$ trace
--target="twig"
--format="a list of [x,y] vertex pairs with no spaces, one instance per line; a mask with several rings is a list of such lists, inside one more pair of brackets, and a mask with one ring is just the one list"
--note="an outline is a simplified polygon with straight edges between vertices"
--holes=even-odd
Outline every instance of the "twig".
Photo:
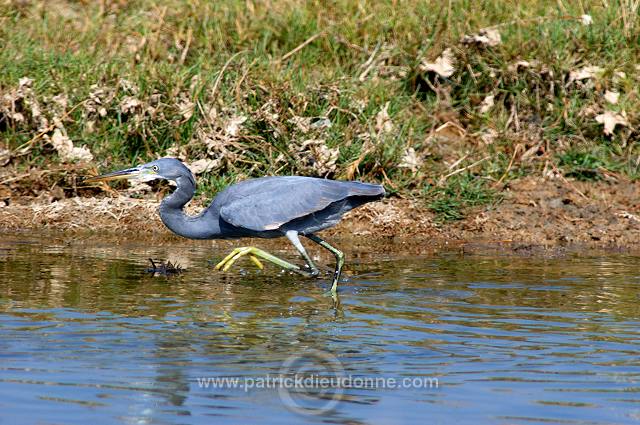
[[[326,28],[326,29],[315,34],[293,49],[284,55],[279,59],[275,62],[284,62],[299,51],[318,38],[327,35],[332,28],[339,24],[333,23]],[[370,14],[357,22],[358,25],[362,25],[376,15],[374,14]]]
[[504,128],[504,131],[507,131],[512,123],[514,118],[514,108],[512,107],[508,118]]
[[241,97],[240,95],[241,91],[240,89],[242,84],[246,78],[249,72],[252,67],[257,61],[258,59],[256,58],[247,66],[241,77],[237,82],[235,86],[236,101],[239,105],[241,102]]
[[589,198],[585,195],[570,182],[568,181],[556,166],[555,164],[551,162],[551,164],[554,170],[564,183],[566,184],[583,198],[587,199]]
[[523,19],[519,19],[505,22],[491,26],[482,28],[483,30],[496,29],[503,27],[508,26],[515,24],[534,23],[539,23],[547,21],[566,20],[571,20],[578,21],[582,18],[568,15],[564,15],[566,16],[552,17],[544,16],[521,20]]
[[357,170],[359,165],[370,152],[372,146],[370,142],[365,142],[361,148],[361,152],[358,158],[349,164],[346,169],[346,175],[348,179],[353,178]]
[[475,74],[472,69],[470,64],[468,62],[466,66],[470,76],[471,76],[473,80],[475,85],[478,86],[478,81],[475,75]]
[[31,175],[31,173],[26,173],[24,174],[18,175],[7,179],[2,181],[0,181],[0,185],[4,185],[14,181],[20,180]]
[[[50,132],[57,126],[55,122],[47,127],[28,141],[14,149],[9,156],[13,156],[17,153],[20,155],[24,155],[33,144],[39,139]],[[81,101],[63,114],[60,118],[60,122],[67,118],[72,112],[86,101]]]
[[632,221],[639,222],[640,224],[640,218],[637,216],[626,211],[622,211],[616,214],[616,215],[620,217],[629,219]]
[[508,174],[514,162],[516,156],[520,150],[522,146],[521,144],[517,144],[511,159],[506,170],[499,180],[495,183],[494,183],[493,187],[495,188],[499,186]]
[[478,165],[486,160],[490,158],[490,156],[486,156],[470,165],[456,170],[440,178],[439,183],[440,184],[444,183],[448,178],[454,175],[455,175],[472,168]]
[[[357,115],[351,111],[348,110],[334,105],[333,104],[325,114],[325,117],[328,117],[330,113],[336,110],[345,114],[348,114],[352,116],[355,120],[359,119]],[[640,157],[638,159],[640,162]]]
[[327,31],[325,30],[324,30],[318,33],[317,33],[310,37],[302,43],[295,48],[284,55],[277,62],[281,62],[285,61],[295,54],[301,50],[309,44],[318,38],[325,35]]
[[199,100],[196,100],[196,104],[202,116],[209,127],[213,126],[210,120],[208,114],[205,114],[204,108]]
[[[34,174],[33,172],[29,172],[31,173],[27,173],[12,177],[11,177],[0,182],[0,185],[3,185],[12,182],[21,180]],[[61,170],[62,169],[58,168],[57,169],[49,170],[44,170],[39,172],[38,177],[39,178],[46,175],[61,171]]]
[[448,167],[448,170],[452,170],[453,169],[468,157],[469,154],[465,154]]
[[381,44],[379,41],[370,56],[367,60],[361,67],[365,69],[364,70],[358,77],[358,79],[361,83],[366,78],[367,74],[371,71],[375,57],[379,50],[380,50]]
[[336,41],[344,45],[361,53],[367,53],[366,49],[362,47],[352,43],[343,37],[339,35],[336,35],[335,38]]
[[230,64],[235,58],[241,54],[246,52],[246,50],[242,50],[242,51],[237,52],[229,58],[225,64],[224,64],[217,77],[211,92],[211,97],[214,98],[223,75],[226,70]]
[[191,27],[189,27],[187,34],[187,38],[184,49],[183,50],[181,54],[179,64],[184,64],[192,39],[193,32]]
[[393,184],[386,174],[385,170],[381,167],[380,170],[383,176],[385,181],[392,189],[397,190],[398,190],[397,186]]

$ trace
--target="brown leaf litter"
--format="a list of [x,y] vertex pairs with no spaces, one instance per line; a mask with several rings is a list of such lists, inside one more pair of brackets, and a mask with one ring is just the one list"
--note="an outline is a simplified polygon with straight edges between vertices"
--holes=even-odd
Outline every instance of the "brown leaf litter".
[[603,130],[605,135],[612,135],[616,126],[619,125],[625,127],[629,125],[628,120],[627,122],[626,112],[622,110],[622,113],[617,113],[610,111],[605,111],[605,112],[596,116],[595,118],[598,123],[603,124],[604,128]]
[[462,39],[462,43],[468,45],[474,45],[490,47],[494,47],[499,45],[502,41],[500,33],[497,28],[486,28],[480,30],[477,34],[465,35]]
[[419,68],[422,72],[433,72],[444,78],[451,77],[454,73],[456,69],[455,68],[456,60],[452,50],[449,48],[444,50],[442,54],[433,62],[429,62],[424,59]]
[[[627,181],[607,182],[571,182],[557,178],[527,177],[510,183],[504,192],[504,200],[496,206],[479,208],[468,212],[468,217],[461,221],[441,223],[422,201],[392,198],[366,205],[347,214],[341,224],[326,233],[334,237],[349,234],[370,237],[398,238],[404,240],[415,239],[424,244],[471,241],[524,243],[547,247],[574,244],[595,247],[622,247],[633,248],[640,238],[640,183]],[[0,208],[0,229],[9,230],[43,229],[78,232],[133,233],[137,235],[171,235],[159,219],[157,212],[159,202],[152,193],[147,199],[136,199],[123,196],[113,197],[65,197],[11,198],[10,204]],[[209,202],[205,199],[198,199],[188,209],[192,215]]]

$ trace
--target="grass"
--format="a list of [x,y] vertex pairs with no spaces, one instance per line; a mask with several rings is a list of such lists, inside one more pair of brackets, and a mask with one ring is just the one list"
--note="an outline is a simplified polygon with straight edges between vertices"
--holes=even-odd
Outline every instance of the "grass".
[[426,196],[430,200],[428,206],[436,215],[440,222],[459,220],[465,218],[465,213],[469,208],[487,204],[497,201],[499,197],[493,189],[487,185],[486,180],[480,178],[472,173],[468,172],[463,174],[459,174],[449,179],[442,184],[434,186],[428,189]]
[[[527,174],[539,174],[551,162],[569,178],[592,180],[611,170],[635,179],[640,156],[638,145],[640,26],[638,3],[631,0],[568,2],[535,1],[515,5],[505,0],[433,2],[414,0],[362,1],[235,1],[128,0],[92,2],[56,0],[51,2],[11,1],[0,4],[0,144],[12,153],[13,169],[46,168],[58,164],[69,169],[50,139],[58,127],[78,146],[85,145],[95,158],[89,165],[108,170],[170,154],[191,161],[205,159],[215,162],[212,170],[200,176],[205,184],[200,190],[207,196],[229,183],[251,176],[292,173],[383,182],[392,193],[419,197],[444,219],[459,219],[469,207],[487,204],[497,198],[490,188]],[[454,74],[445,78],[423,70],[421,63],[432,62],[450,47],[456,59]],[[463,44],[460,38],[494,26],[503,40],[496,46]],[[628,123],[607,136],[594,117],[607,110],[626,114]],[[602,68],[593,78],[572,81],[570,74],[588,65]],[[469,173],[459,173],[439,184],[441,177],[490,156]],[[69,172],[48,177],[69,188]],[[603,100],[607,90],[621,94],[616,105]],[[493,107],[483,109],[486,96],[493,96]],[[591,15],[592,25],[582,25],[581,15]],[[20,87],[19,79],[28,76],[34,83]]]
[[605,166],[605,162],[596,156],[586,152],[574,151],[568,151],[559,156],[559,165],[566,171],[564,175],[584,181],[591,180],[597,180],[601,178],[599,171],[600,168]]

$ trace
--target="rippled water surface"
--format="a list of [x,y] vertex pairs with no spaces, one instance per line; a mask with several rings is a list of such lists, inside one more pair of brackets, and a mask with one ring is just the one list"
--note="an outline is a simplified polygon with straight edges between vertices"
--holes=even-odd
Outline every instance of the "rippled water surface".
[[[0,424],[127,424],[292,423],[395,424],[407,423],[607,424],[640,422],[640,260],[632,254],[573,253],[560,256],[522,256],[497,252],[463,255],[457,250],[417,254],[401,245],[358,247],[342,240],[341,245],[349,254],[347,269],[352,278],[341,284],[338,303],[324,294],[329,282],[280,275],[274,266],[258,273],[243,259],[234,273],[222,274],[211,267],[231,246],[211,242],[131,241],[31,235],[2,235],[0,242]],[[346,385],[323,388],[317,383],[293,389],[276,384],[268,388],[268,378],[301,377],[352,379]],[[184,274],[167,278],[146,274],[147,258],[165,259],[170,257],[185,267]],[[292,248],[274,251],[294,260]]]

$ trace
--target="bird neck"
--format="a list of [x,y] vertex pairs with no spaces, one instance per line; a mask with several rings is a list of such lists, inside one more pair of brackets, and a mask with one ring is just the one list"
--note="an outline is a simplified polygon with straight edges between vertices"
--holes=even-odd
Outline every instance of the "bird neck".
[[188,216],[183,210],[184,206],[192,199],[195,193],[195,182],[192,175],[179,177],[176,181],[177,187],[172,194],[168,196],[162,201],[159,209],[159,213],[162,221],[171,231],[180,236],[193,239],[210,239],[215,238],[220,234],[219,217],[211,208],[208,208],[196,216]]
[[163,199],[161,204],[161,208],[171,211],[175,211],[182,212],[183,207],[192,199],[195,193],[195,182],[191,176],[191,178],[182,176],[175,181],[177,187],[170,195]]

